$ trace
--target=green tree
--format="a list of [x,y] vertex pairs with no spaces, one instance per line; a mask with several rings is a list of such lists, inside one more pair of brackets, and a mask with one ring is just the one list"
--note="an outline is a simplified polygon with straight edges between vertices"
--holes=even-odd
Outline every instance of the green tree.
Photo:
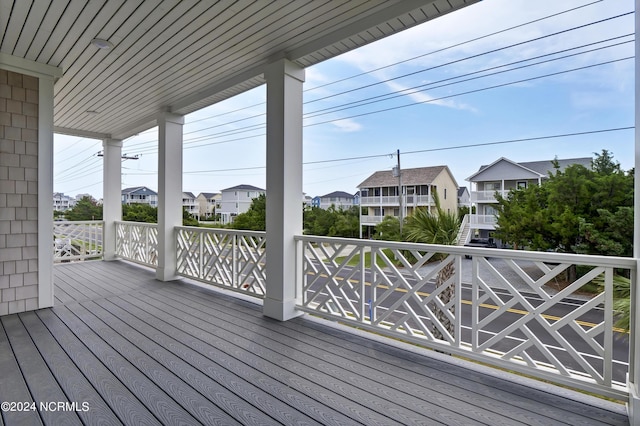
[[182,217],[183,226],[192,226],[197,227],[200,225],[197,219],[190,214],[184,206],[183,208],[183,219]]
[[65,212],[65,216],[69,221],[75,221],[102,220],[102,206],[97,204],[91,197],[85,196],[79,200],[73,208]]
[[354,238],[359,237],[359,214],[358,207],[353,207],[346,209],[339,209],[332,205],[328,209],[324,209],[317,207],[313,207],[304,211],[303,216],[303,225],[305,234],[312,235],[342,237]]
[[359,220],[358,207],[352,207],[348,209],[336,209],[333,206],[328,209],[332,211],[334,218],[332,225],[330,226],[328,235],[334,237],[356,238],[359,237],[359,227],[360,225]]
[[383,220],[375,228],[375,233],[373,238],[377,240],[392,241],[402,241],[402,237],[400,231],[400,222],[398,217],[392,216],[385,216]]
[[[572,253],[606,254],[611,255],[628,251],[628,247],[613,246],[612,241],[616,241],[624,245],[617,235],[628,230],[628,218],[631,211],[617,211],[621,207],[633,207],[633,174],[623,172],[609,151],[603,150],[601,154],[595,154],[591,169],[576,164],[569,166],[562,171],[557,166],[554,172],[550,173],[549,179],[539,186],[533,185],[523,189],[512,190],[504,197],[497,195],[498,204],[497,237],[516,246],[542,251],[549,250]],[[601,238],[608,238],[610,241],[597,241]]]
[[[407,219],[405,230],[406,239],[410,241],[432,244],[449,245],[456,245],[460,222],[456,214],[444,211],[441,207],[437,191],[433,196],[436,207],[435,214],[424,208],[418,208]],[[438,255],[442,263],[446,262],[436,276],[436,289],[446,286],[437,296],[444,307],[455,297],[455,283],[451,282],[455,273],[454,256]],[[449,319],[445,312],[445,308],[434,302],[431,307],[436,318],[443,326],[451,336],[454,336],[454,325]],[[432,331],[435,338],[443,340],[445,335],[433,324]],[[452,306],[449,310],[455,316],[455,311]]]
[[122,219],[125,221],[140,222],[153,223],[157,223],[157,216],[158,212],[158,208],[145,203],[134,203],[132,204],[124,204],[122,207]]
[[253,199],[251,205],[247,211],[236,216],[232,224],[232,228],[237,229],[260,231],[264,231],[266,228],[266,194],[262,194],[258,197]]

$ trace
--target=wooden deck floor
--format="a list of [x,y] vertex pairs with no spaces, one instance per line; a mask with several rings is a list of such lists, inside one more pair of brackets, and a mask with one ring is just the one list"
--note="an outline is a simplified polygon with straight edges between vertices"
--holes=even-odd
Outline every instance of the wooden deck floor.
[[[95,262],[56,265],[56,307],[0,318],[0,401],[18,403],[36,401],[35,411],[2,411],[0,425],[28,424],[177,424],[266,425],[271,424],[384,425],[479,424],[502,425],[554,425],[629,424],[624,414],[569,399],[351,334],[302,317],[283,323],[263,317],[259,306],[182,282],[162,283],[155,280],[152,272],[124,262]],[[77,403],[69,408],[50,404],[59,402]]]

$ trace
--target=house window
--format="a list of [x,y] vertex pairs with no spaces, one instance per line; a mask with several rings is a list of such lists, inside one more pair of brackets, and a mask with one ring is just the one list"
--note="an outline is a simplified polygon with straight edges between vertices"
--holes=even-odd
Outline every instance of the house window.
[[394,216],[397,217],[398,217],[400,213],[400,209],[398,208],[394,208],[393,213]]
[[526,189],[527,187],[527,182],[525,181],[518,181],[516,184],[517,188],[520,189]]
[[447,197],[447,188],[444,188],[444,198],[446,201]]
[[374,216],[384,216],[384,209],[382,208],[374,208]]

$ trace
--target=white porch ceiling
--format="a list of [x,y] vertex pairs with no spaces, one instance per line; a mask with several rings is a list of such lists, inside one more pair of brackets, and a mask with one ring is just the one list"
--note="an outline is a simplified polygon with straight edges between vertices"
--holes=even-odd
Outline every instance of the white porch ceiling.
[[[264,66],[275,59],[286,58],[304,67],[312,65],[463,7],[479,0],[266,0],[210,1],[176,0],[0,0],[0,53],[61,68],[63,75],[55,82],[54,123],[57,132],[80,135],[106,135],[116,138],[127,137],[153,126],[158,113],[162,111],[187,114],[262,84]],[[106,39],[115,45],[111,50],[98,50],[90,43],[93,38]]]

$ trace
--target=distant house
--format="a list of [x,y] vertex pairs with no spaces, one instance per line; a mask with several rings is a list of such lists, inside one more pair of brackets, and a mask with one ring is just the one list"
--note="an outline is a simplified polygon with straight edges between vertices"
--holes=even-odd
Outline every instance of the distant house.
[[492,237],[492,233],[496,228],[497,213],[496,208],[497,203],[496,194],[506,196],[511,189],[524,188],[530,185],[538,185],[549,177],[549,173],[554,171],[554,161],[557,161],[560,172],[570,165],[579,164],[591,169],[592,158],[588,157],[568,159],[527,162],[516,162],[503,157],[488,165],[483,165],[477,172],[465,179],[470,182],[472,187],[471,196],[471,203],[476,206],[476,211],[470,217],[471,234],[484,238]]
[[313,203],[313,198],[303,193],[303,209],[306,210],[310,209],[312,207]]
[[[458,205],[457,194],[458,186],[449,168],[441,165],[437,166],[405,169],[401,170],[402,192],[402,217],[406,218],[418,207],[435,208],[433,194],[437,191],[441,206],[444,211],[456,213]],[[366,228],[367,234],[387,216],[400,217],[399,177],[390,170],[375,172],[359,185],[359,197],[361,209],[360,224]]]
[[190,192],[182,192],[182,203],[183,207],[188,213],[194,217],[199,218],[199,207],[196,201],[196,198],[194,194]]
[[221,194],[217,193],[207,192],[208,193],[201,192],[196,198],[196,202],[198,205],[198,217],[201,219],[207,219],[215,217],[216,209],[219,202],[221,198]]
[[62,193],[57,192],[53,194],[53,207],[54,211],[63,212],[72,208],[75,206],[77,200],[73,198]]
[[458,188],[458,195],[457,193],[458,201],[458,207],[471,207],[470,194],[469,189],[465,186],[463,186]]
[[253,186],[244,184],[221,190],[220,208],[216,212],[220,214],[220,221],[225,224],[233,222],[234,218],[239,214],[246,212],[249,208],[253,199],[258,197],[262,194],[266,194],[266,190]]
[[355,199],[354,195],[343,191],[334,191],[334,192],[313,198],[312,205],[323,209],[327,209],[332,206],[338,209],[346,210],[354,206]]
[[158,194],[147,187],[142,186],[140,187],[136,187],[126,188],[121,191],[121,198],[122,204],[135,204],[139,203],[148,204],[156,208],[158,204]]

